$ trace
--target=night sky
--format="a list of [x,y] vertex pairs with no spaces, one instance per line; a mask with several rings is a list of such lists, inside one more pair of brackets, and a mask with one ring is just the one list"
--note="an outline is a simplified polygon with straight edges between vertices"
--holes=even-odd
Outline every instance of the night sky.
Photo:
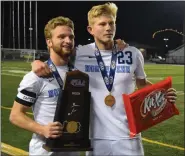
[[[177,33],[171,32],[165,32],[157,34],[153,40],[152,35],[155,31],[167,28],[171,28],[177,30],[179,32],[183,32],[183,24],[185,13],[184,14],[185,6],[185,1],[168,1],[157,1],[153,2],[149,1],[112,1],[118,6],[117,25],[117,30],[115,38],[119,38],[123,39],[127,42],[136,42],[142,44],[146,44],[152,46],[158,46],[165,45],[163,38],[169,38],[168,44],[171,49],[176,47],[182,44],[183,37]],[[44,38],[44,29],[45,25],[51,18],[59,16],[66,16],[70,18],[74,21],[75,27],[76,45],[81,44],[85,44],[89,43],[88,38],[91,38],[91,42],[93,41],[91,36],[88,33],[86,29],[87,25],[87,13],[93,5],[103,4],[107,1],[93,1],[95,2],[87,1],[51,1],[38,1],[38,10],[37,14],[38,24],[38,49],[46,49],[45,39]],[[12,2],[5,1],[1,3],[1,44],[6,48],[13,48],[12,17],[14,17],[10,14]],[[20,25],[20,48],[23,48],[24,39],[23,30],[24,32],[23,15],[23,1],[19,2],[20,7],[19,11]],[[26,5],[26,48],[30,48],[29,23],[30,19],[29,17],[30,13],[29,7],[29,3],[27,0]],[[15,48],[19,47],[18,46],[18,33],[17,6],[17,2],[14,2],[15,8],[15,16],[14,14],[15,22]],[[32,33],[33,48],[35,48],[35,3],[33,0],[32,5],[32,19],[33,35]]]

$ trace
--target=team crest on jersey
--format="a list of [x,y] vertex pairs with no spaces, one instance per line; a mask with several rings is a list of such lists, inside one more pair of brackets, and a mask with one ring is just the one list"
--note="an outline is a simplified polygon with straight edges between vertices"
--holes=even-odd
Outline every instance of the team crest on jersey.
[[100,62],[99,63],[100,68],[103,72],[104,68],[104,65],[102,61]]
[[145,98],[142,104],[141,105],[140,110],[142,117],[145,117],[150,114],[154,117],[158,115],[165,107],[167,103],[167,101],[165,97],[165,90],[163,89],[159,89],[161,90],[156,90],[151,93],[146,97]]

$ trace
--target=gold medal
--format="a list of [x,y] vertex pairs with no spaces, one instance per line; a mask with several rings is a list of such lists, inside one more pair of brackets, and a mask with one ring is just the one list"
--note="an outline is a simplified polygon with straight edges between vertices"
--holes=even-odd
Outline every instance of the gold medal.
[[72,121],[68,122],[68,123],[66,128],[68,133],[75,133],[77,131],[78,127],[78,126],[77,122],[73,121]]
[[111,107],[115,104],[115,100],[114,96],[112,96],[111,94],[106,96],[104,101],[106,105]]

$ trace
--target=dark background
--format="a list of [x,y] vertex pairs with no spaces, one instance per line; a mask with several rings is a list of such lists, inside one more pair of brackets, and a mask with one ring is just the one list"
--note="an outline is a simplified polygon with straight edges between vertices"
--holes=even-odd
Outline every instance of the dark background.
[[[127,43],[134,42],[151,46],[160,47],[164,47],[165,43],[164,38],[170,39],[167,42],[169,50],[177,47],[183,44],[183,36],[177,33],[168,31],[156,34],[154,40],[152,37],[153,33],[159,30],[170,28],[178,31],[183,33],[184,26],[183,25],[185,17],[185,1],[141,1],[112,1],[118,6],[117,25],[117,30],[115,38],[119,38],[124,39]],[[87,1],[37,1],[37,7],[38,43],[38,49],[46,49],[46,46],[44,36],[44,29],[45,25],[51,18],[59,16],[66,16],[70,18],[74,21],[75,27],[76,45],[81,44],[86,44],[90,42],[93,42],[92,38],[88,33],[86,29],[87,25],[87,13],[93,5],[103,4],[107,1],[93,1],[95,2]],[[12,11],[12,1],[6,1],[1,3],[1,45],[5,48],[12,48],[13,44]],[[23,1],[19,2],[20,7],[19,11],[20,25],[20,48],[23,48],[23,44],[25,39],[26,39],[26,48],[30,48],[30,29],[29,31],[30,23],[30,2],[26,1],[26,9],[25,13],[26,19],[26,37],[24,40],[23,31],[24,31],[23,16]],[[35,1],[32,1],[32,16],[32,45],[32,49],[36,48],[36,44],[35,9]],[[15,48],[18,48],[18,31],[17,4],[18,2],[14,1],[14,18],[15,22],[14,26],[15,36]],[[92,39],[89,41],[88,39]]]

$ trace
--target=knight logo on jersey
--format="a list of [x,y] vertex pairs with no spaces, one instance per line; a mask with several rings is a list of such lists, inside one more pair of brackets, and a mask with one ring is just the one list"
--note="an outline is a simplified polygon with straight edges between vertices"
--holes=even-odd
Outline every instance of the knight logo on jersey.
[[72,79],[71,81],[71,85],[75,86],[76,87],[84,87],[85,85],[85,80],[77,79]]
[[152,92],[147,96],[145,98],[143,101],[143,102],[140,107],[140,110],[142,117],[146,117],[149,113],[154,117],[156,116],[164,109],[167,102],[167,100],[165,98],[165,90],[163,89],[159,90],[156,90]]

